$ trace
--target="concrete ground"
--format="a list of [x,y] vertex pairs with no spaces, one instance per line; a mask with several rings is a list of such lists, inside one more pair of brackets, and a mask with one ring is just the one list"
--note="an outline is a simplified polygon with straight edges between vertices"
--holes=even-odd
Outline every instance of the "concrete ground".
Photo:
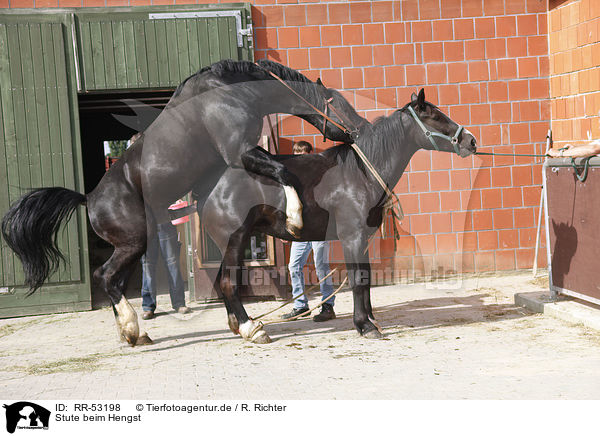
[[[0,395],[5,399],[103,399],[249,399],[600,399],[600,333],[581,323],[538,314],[514,304],[514,295],[545,292],[546,280],[531,280],[531,272],[499,276],[472,277],[458,282],[424,283],[378,287],[372,290],[372,301],[385,334],[384,340],[369,340],[359,337],[352,325],[352,298],[349,290],[339,293],[335,305],[337,319],[323,324],[314,323],[311,319],[269,325],[265,328],[275,342],[265,346],[245,342],[229,331],[222,303],[190,304],[193,313],[185,315],[174,314],[166,296],[159,296],[160,316],[140,323],[156,343],[133,348],[118,342],[111,309],[0,320]],[[280,301],[246,303],[248,313],[255,316],[277,306]],[[139,314],[141,300],[137,299],[132,302]],[[277,321],[280,311],[267,318]]]

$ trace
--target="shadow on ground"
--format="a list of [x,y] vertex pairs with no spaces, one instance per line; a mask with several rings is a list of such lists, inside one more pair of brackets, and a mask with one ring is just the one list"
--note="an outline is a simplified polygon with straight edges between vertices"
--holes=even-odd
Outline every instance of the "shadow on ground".
[[[389,330],[409,328],[413,330],[433,329],[445,326],[464,325],[485,322],[496,322],[532,316],[533,314],[511,303],[489,303],[494,296],[486,292],[473,295],[465,296],[442,297],[414,300],[375,307],[374,314],[381,327],[385,336],[390,334]],[[285,338],[318,335],[334,332],[355,331],[351,313],[338,313],[336,319],[323,323],[316,323],[309,317],[289,322],[279,321],[270,314],[270,320],[265,321],[265,329],[274,342]],[[243,340],[238,336],[234,336],[229,329],[210,331],[202,331],[170,336],[153,338],[156,344],[165,344],[160,350],[188,346],[209,341],[218,341]],[[166,343],[185,339],[185,342],[170,345]],[[223,307],[223,324],[226,325],[225,309]],[[147,351],[159,349],[152,347]]]

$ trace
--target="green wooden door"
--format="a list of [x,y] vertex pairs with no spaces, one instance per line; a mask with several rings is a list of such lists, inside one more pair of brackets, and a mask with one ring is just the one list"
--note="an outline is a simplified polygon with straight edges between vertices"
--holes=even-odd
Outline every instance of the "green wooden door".
[[179,86],[181,81],[203,67],[223,59],[252,60],[251,18],[249,4],[225,4],[221,5],[167,6],[78,10],[76,14],[76,25],[83,91],[130,89],[167,88]]
[[[134,8],[89,8],[76,10],[75,17],[77,51],[76,67],[81,80],[80,93],[130,89],[154,89],[175,88],[186,78],[203,67],[223,59],[253,60],[253,44],[250,5],[246,3],[138,7]],[[191,225],[187,222],[185,226],[187,245],[187,278],[190,295],[194,295],[194,269]]]
[[[249,4],[235,4],[104,8],[25,10],[5,10],[0,15],[0,215],[4,214],[11,203],[30,188],[60,186],[83,192],[83,180],[77,94],[113,90],[157,89],[174,88],[184,79],[202,67],[222,59],[253,60],[251,13]],[[21,264],[4,242],[0,243],[0,317],[90,309],[91,293],[85,210],[82,206],[60,232],[59,245],[69,261],[33,296],[26,298]]]
[[[73,58],[73,18],[69,13],[41,15],[7,13],[0,15],[0,211],[2,216],[11,203],[30,188],[60,186],[82,192],[83,188],[81,164],[76,82]],[[4,242],[0,246],[0,317],[90,309],[90,286],[87,245],[85,211],[82,206],[60,232],[59,245],[68,260],[35,295],[26,298],[21,264]]]

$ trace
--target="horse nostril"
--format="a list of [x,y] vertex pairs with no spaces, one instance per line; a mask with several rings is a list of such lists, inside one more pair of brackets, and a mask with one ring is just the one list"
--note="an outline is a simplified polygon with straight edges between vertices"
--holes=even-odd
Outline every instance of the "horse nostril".
[[471,145],[474,150],[476,147],[476,140],[474,137],[471,141]]

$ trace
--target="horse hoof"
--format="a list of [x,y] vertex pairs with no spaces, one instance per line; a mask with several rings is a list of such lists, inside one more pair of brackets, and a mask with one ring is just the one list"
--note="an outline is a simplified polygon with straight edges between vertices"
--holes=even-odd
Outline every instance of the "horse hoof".
[[149,345],[153,344],[153,341],[149,337],[147,333],[143,333],[137,340],[136,345]]
[[252,343],[261,344],[267,344],[272,342],[271,338],[263,331],[265,330],[262,330],[256,334],[251,341]]
[[240,325],[240,334],[244,339],[254,343],[262,344],[271,342],[270,338],[263,329],[263,326],[261,322],[255,322],[250,320]]
[[139,335],[139,326],[136,312],[134,310],[125,297],[122,297],[119,303],[114,306],[116,310],[115,319],[117,326],[120,331],[121,335],[130,345],[134,346],[137,342]]
[[286,222],[286,228],[287,232],[295,238],[298,239],[300,238],[300,233],[301,229],[298,227],[288,222]]
[[380,330],[374,329],[371,330],[364,333],[363,332],[363,336],[368,339],[381,339],[383,338],[383,334],[378,331]]
[[134,346],[138,343],[139,336],[136,334],[132,334],[125,332],[122,335],[122,336],[129,345]]

